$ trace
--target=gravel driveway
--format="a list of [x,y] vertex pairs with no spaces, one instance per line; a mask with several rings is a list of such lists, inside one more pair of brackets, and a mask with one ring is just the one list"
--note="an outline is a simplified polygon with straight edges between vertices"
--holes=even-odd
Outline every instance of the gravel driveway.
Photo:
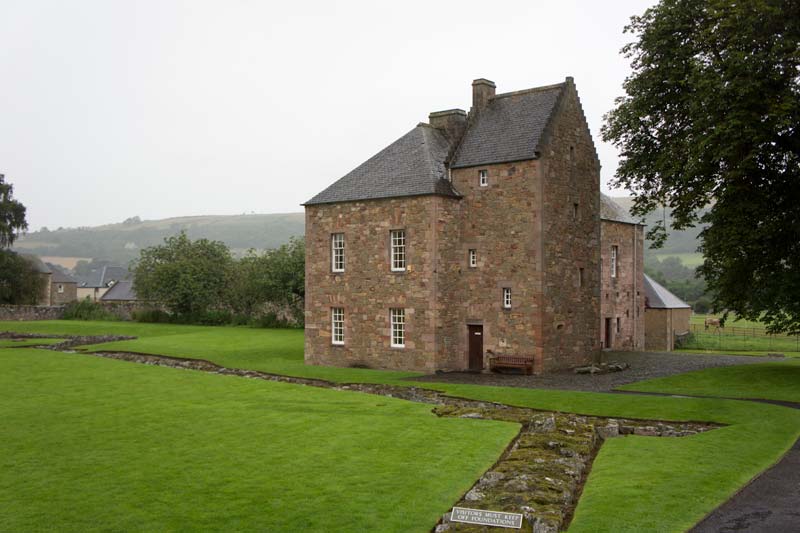
[[659,377],[663,377],[708,368],[785,360],[779,357],[765,357],[722,355],[704,355],[677,353],[633,352],[603,352],[603,362],[630,363],[630,368],[620,372],[604,374],[576,374],[570,370],[557,372],[539,376],[527,376],[511,371],[502,374],[486,372],[482,373],[457,372],[441,373],[412,379],[418,381],[457,383],[534,388],[606,392],[625,384]]

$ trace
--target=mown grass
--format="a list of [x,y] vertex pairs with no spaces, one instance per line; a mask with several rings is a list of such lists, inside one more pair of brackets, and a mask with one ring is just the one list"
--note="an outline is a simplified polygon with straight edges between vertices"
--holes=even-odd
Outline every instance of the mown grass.
[[707,369],[625,385],[619,389],[646,392],[667,392],[675,394],[751,399],[766,399],[800,403],[800,359],[790,359],[784,362],[764,363]]
[[[607,441],[596,460],[569,531],[680,531],[689,528],[763,470],[778,460],[800,435],[800,412],[783,407],[732,400],[640,396],[448,384],[416,383],[403,379],[408,374],[370,370],[309,367],[302,365],[302,332],[237,328],[197,328],[186,326],[134,325],[128,331],[139,331],[140,339],[99,346],[91,349],[119,349],[176,356],[207,359],[223,365],[341,381],[369,381],[434,388],[456,396],[493,401],[533,408],[601,416],[684,421],[710,421],[728,426],[688,438],[654,438],[631,436]],[[742,368],[751,381],[764,383],[760,390],[764,397],[781,396],[793,386],[800,390],[796,375],[777,375],[771,367],[756,364]],[[729,396],[743,377],[723,375],[715,383],[707,381],[704,396]],[[53,333],[70,324],[56,323],[10,324],[18,328]],[[659,383],[657,392],[686,394],[681,383]],[[86,330],[98,332],[118,323],[84,324]],[[363,483],[372,483],[373,473],[364,471]]]
[[8,348],[0,350],[0,414],[3,429],[0,449],[0,531],[427,531],[496,459],[518,430],[517,424],[475,420],[437,418],[426,405],[361,394],[133,364],[113,360],[41,350]]
[[39,339],[24,339],[20,340],[0,339],[0,348],[11,347],[38,346],[55,344],[62,341],[64,339],[55,339],[41,338]]

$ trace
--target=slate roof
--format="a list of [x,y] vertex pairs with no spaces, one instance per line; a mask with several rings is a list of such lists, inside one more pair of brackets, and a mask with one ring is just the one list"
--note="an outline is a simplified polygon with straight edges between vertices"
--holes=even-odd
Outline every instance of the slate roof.
[[496,95],[468,128],[459,147],[451,167],[456,168],[532,159],[537,158],[540,143],[545,129],[562,93],[566,87],[565,83]]
[[133,283],[130,281],[118,281],[107,291],[99,298],[103,301],[137,301],[138,299],[134,290],[133,289]]
[[47,266],[50,270],[52,274],[51,277],[51,281],[57,283],[77,283],[77,280],[68,274],[63,268],[58,265],[47,263]]
[[424,195],[437,195],[459,197],[446,178],[445,162],[450,149],[450,141],[444,133],[426,124],[420,124],[308,201],[303,205],[309,205],[382,198]]
[[644,285],[647,308],[660,309],[690,308],[690,306],[681,300],[646,274],[644,274]]
[[101,269],[98,269],[85,276],[79,277],[79,283],[81,287],[94,288],[102,288],[107,287],[110,282],[115,281],[126,280],[130,278],[130,273],[126,268],[118,266],[105,266]]
[[606,195],[601,193],[600,196],[600,219],[630,224],[635,224],[637,223],[622,206],[618,204],[611,198]]

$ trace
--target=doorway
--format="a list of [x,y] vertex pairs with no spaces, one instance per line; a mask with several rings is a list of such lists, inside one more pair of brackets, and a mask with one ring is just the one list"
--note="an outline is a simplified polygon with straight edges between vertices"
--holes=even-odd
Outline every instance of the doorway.
[[483,370],[483,325],[468,325],[468,358],[469,370],[478,371]]
[[612,345],[612,318],[608,317],[605,318],[604,339],[604,346],[602,346],[606,349],[611,349]]

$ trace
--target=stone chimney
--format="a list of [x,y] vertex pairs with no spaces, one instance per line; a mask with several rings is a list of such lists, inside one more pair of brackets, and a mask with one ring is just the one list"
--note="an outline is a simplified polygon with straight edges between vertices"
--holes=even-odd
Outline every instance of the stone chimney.
[[473,93],[473,99],[471,113],[480,113],[481,110],[485,109],[489,102],[489,100],[495,96],[496,86],[494,82],[483,78],[474,80],[472,83]]
[[466,112],[460,109],[452,109],[450,110],[442,111],[430,113],[429,118],[429,124],[433,127],[439,129],[444,130],[452,142],[457,143],[461,138],[466,128],[467,120]]

